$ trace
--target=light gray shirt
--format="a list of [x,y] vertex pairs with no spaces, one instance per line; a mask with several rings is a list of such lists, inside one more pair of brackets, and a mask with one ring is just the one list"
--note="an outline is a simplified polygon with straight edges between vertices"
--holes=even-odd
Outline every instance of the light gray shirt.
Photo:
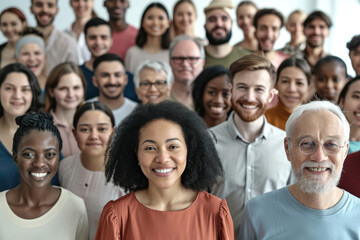
[[213,186],[210,192],[220,198],[226,198],[234,222],[235,236],[238,236],[239,232],[240,217],[246,203],[251,199],[264,193],[281,188],[291,183],[291,165],[286,156],[283,143],[285,135],[284,131],[269,124],[264,116],[264,124],[261,132],[254,142],[249,143],[241,136],[234,122],[234,112],[230,114],[227,121],[210,129],[210,133],[213,133],[214,142],[224,169],[224,177],[218,179],[218,183]]

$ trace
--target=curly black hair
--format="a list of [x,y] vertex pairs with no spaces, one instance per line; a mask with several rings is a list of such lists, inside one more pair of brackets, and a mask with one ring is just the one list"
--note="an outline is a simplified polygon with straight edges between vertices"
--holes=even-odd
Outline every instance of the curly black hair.
[[124,188],[127,191],[134,191],[148,188],[148,180],[138,165],[137,152],[139,141],[139,133],[141,128],[153,121],[159,119],[163,119],[171,121],[177,124],[181,127],[187,147],[187,160],[186,167],[181,177],[181,181],[184,187],[190,189],[197,191],[205,190],[216,182],[216,176],[223,176],[223,169],[212,139],[207,130],[206,126],[200,117],[194,112],[177,102],[164,101],[155,105],[150,103],[144,105],[140,105],[126,118],[122,122],[117,128],[112,141],[109,143],[105,158],[106,160],[105,174],[108,182],[112,179],[114,184]]

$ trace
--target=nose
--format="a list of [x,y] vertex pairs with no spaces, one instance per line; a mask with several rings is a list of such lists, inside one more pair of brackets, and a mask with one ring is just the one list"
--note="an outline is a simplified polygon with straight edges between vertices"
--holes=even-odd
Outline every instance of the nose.
[[89,139],[97,139],[98,137],[98,131],[96,129],[92,129],[90,132]]
[[153,92],[158,90],[155,85],[156,84],[152,84],[149,89],[149,91],[152,91]]
[[326,82],[326,86],[329,90],[330,89],[334,87],[333,81],[330,79],[329,78]]
[[252,102],[256,100],[255,97],[255,95],[254,90],[251,89],[247,90],[247,91],[245,95],[245,99],[249,102]]
[[70,88],[69,90],[68,88],[67,95],[67,96],[72,97],[74,94],[74,90]]
[[169,161],[169,157],[170,157],[168,152],[167,150],[163,148],[159,148],[159,150],[158,154],[156,158],[156,162],[159,163],[165,163]]
[[224,100],[222,96],[222,93],[221,92],[217,93],[214,97],[214,102],[220,104],[224,102]]
[[296,83],[294,82],[290,82],[289,84],[288,91],[291,92],[295,92],[296,90]]
[[40,155],[37,155],[34,160],[33,162],[33,166],[37,168],[43,168],[45,165],[44,156]]
[[328,159],[328,155],[324,152],[323,145],[319,143],[318,142],[315,152],[311,155],[312,159],[310,159],[317,162],[321,162],[324,161]]
[[15,90],[13,94],[13,97],[16,99],[20,99],[21,97],[21,90],[22,89],[19,88],[15,89]]

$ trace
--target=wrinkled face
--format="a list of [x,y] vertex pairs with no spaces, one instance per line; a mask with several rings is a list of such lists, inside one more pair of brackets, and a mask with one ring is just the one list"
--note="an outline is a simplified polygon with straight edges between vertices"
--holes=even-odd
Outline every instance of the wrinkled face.
[[181,177],[186,167],[187,153],[187,148],[181,127],[177,123],[162,119],[158,119],[147,124],[139,130],[139,144],[137,152],[137,155],[140,167],[143,173],[149,181],[149,189],[173,189],[181,186]]
[[94,0],[71,0],[70,3],[71,7],[72,7],[77,19],[78,18],[91,17],[92,15],[92,11],[94,7]]
[[355,81],[357,82],[352,83],[349,88],[344,99],[341,100],[339,105],[340,105],[350,125],[351,126],[355,126],[360,127],[360,81]]
[[69,73],[64,75],[60,78],[57,86],[53,89],[49,89],[49,93],[50,97],[55,99],[56,103],[56,109],[72,110],[76,110],[79,105],[81,104],[84,99],[84,88],[81,79],[77,74],[73,73]]
[[79,148],[83,154],[90,156],[102,158],[104,157],[105,152],[108,141],[112,132],[113,126],[112,126],[110,117],[103,112],[98,110],[88,110],[80,117],[75,130],[75,138],[77,142]]
[[96,70],[93,78],[93,82],[95,86],[99,88],[100,95],[107,99],[115,100],[121,98],[123,95],[123,91],[128,81],[127,75],[123,66],[120,62],[116,61],[109,61],[111,62],[104,61],[99,64]]
[[93,57],[97,57],[102,55],[108,52],[112,45],[112,40],[111,31],[108,25],[101,25],[97,26],[91,27],[87,29],[86,39],[86,43]]
[[277,16],[273,14],[267,14],[258,19],[257,28],[255,34],[256,39],[258,40],[260,49],[264,51],[265,53],[273,50],[274,45],[277,39],[279,38],[281,25],[281,21],[278,16]]
[[147,34],[150,36],[157,37],[161,37],[166,31],[169,27],[170,26],[170,22],[165,12],[161,9],[157,7],[151,7],[145,14],[142,24],[142,26]]
[[250,71],[247,70],[236,73],[233,78],[232,97],[231,99],[232,103],[232,107],[235,112],[243,121],[250,122],[254,121],[261,117],[266,109],[267,105],[271,102],[274,96],[274,93],[271,85],[271,81],[269,73],[265,70]]
[[115,21],[124,21],[125,19],[126,11],[129,6],[129,2],[126,0],[106,0],[104,3],[104,5],[108,11],[110,20]]
[[21,178],[21,184],[27,185],[33,189],[35,189],[49,186],[51,183],[51,179],[53,178],[57,171],[58,164],[60,157],[59,143],[57,139],[51,132],[45,131],[32,130],[29,133],[22,137],[19,143],[17,151],[13,156],[15,162],[18,166]]
[[257,11],[257,10],[254,6],[250,5],[243,5],[237,9],[237,23],[239,27],[244,33],[245,34],[254,34],[255,30],[255,28],[253,25],[253,19]]
[[232,21],[229,15],[224,11],[220,9],[213,9],[215,10],[208,11],[206,14],[206,21],[205,25],[206,35],[210,43],[210,44],[217,45],[226,43],[230,41],[231,35]]
[[56,0],[32,0],[31,8],[30,9],[36,18],[37,24],[40,27],[46,27],[50,26],[53,22],[55,17],[58,12],[58,9]]
[[[200,73],[203,69],[204,63],[204,59],[201,59],[200,49],[196,43],[190,40],[184,40],[179,42],[173,49],[172,55],[170,60],[170,64],[174,75],[174,80],[190,86],[195,79]],[[190,61],[187,59],[181,62],[175,59],[180,57],[181,58],[199,58],[196,60]]]
[[231,107],[231,101],[230,103],[231,95],[231,86],[229,77],[227,75],[223,75],[214,78],[210,81],[209,81],[204,90],[203,97],[203,103],[205,110],[205,114],[203,118],[207,118],[211,119],[215,121],[225,121],[228,113]]
[[166,73],[163,71],[159,72],[155,72],[154,69],[146,68],[141,71],[140,76],[140,84],[139,88],[136,88],[136,92],[140,100],[145,104],[149,102],[154,103],[158,103],[166,99],[170,94],[171,87],[168,86]]
[[356,75],[360,75],[360,44],[358,47],[350,51],[349,55],[351,60],[352,66],[356,74]]
[[[294,128],[290,137],[291,139],[289,147],[288,142],[285,138],[285,148],[288,160],[291,162],[294,173],[297,183],[296,183],[303,192],[314,193],[321,193],[329,191],[335,187],[340,179],[343,163],[347,153],[348,143],[346,143],[343,134],[343,127],[339,118],[334,114],[326,110],[320,111],[304,112],[294,125]],[[300,151],[299,146],[300,142],[306,138],[311,138],[315,140],[317,144],[317,147],[313,154],[307,155],[304,154]],[[334,155],[329,155],[324,152],[322,145],[323,142],[328,141],[331,142],[339,142],[342,147],[338,153]]]
[[319,19],[314,19],[312,22],[308,23],[306,27],[304,27],[304,34],[306,38],[307,45],[308,45],[313,48],[323,46],[324,42],[324,41],[329,35],[329,29],[325,22],[323,20]]
[[0,23],[0,27],[2,32],[9,42],[16,42],[20,37],[21,33],[26,25],[26,22],[22,22],[20,18],[15,14],[10,12],[6,12],[1,16]]
[[279,78],[276,84],[276,88],[278,91],[278,96],[279,100],[283,103],[286,108],[292,111],[298,106],[302,105],[306,100],[308,95],[309,87],[306,76],[302,70],[296,67],[287,67],[282,70],[279,76]]
[[7,113],[8,115],[16,117],[25,114],[30,108],[33,96],[29,82],[27,76],[23,73],[14,72],[9,74],[8,74],[6,78],[2,84],[0,88],[0,102],[4,110],[4,113]]
[[34,43],[27,43],[20,49],[19,54],[17,61],[22,64],[29,68],[34,74],[38,78],[43,72],[46,62],[45,55],[42,50],[42,48],[38,45]]
[[342,66],[335,62],[329,62],[331,63],[326,63],[321,66],[317,72],[315,76],[315,80],[316,92],[318,96],[322,99],[326,99],[332,101],[337,101],[338,96],[340,93],[347,80],[346,78],[346,74],[345,70]]
[[176,28],[176,30],[178,34],[182,33],[186,33],[193,30],[196,19],[196,12],[194,8],[190,3],[186,2],[185,2],[181,4],[176,8],[173,18],[173,23]]
[[302,39],[304,38],[303,27],[303,23],[305,19],[306,16],[304,14],[296,13],[294,14],[292,14],[288,20],[286,27],[287,31],[290,33],[291,37],[291,39]]

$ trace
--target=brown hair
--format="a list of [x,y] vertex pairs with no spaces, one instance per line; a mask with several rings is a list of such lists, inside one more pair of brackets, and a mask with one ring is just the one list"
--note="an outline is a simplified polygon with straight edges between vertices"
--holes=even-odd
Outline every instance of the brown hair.
[[4,13],[9,12],[14,14],[17,15],[19,19],[20,19],[22,23],[26,23],[27,21],[25,16],[22,11],[17,8],[13,7],[9,7],[11,8],[8,8],[4,10],[0,13],[0,20],[1,18],[2,17]]
[[259,10],[258,10],[254,17],[253,22],[253,24],[257,30],[257,28],[258,20],[262,17],[266,15],[274,15],[278,17],[280,19],[281,23],[280,28],[283,27],[284,23],[284,18],[281,12],[277,11],[276,9],[270,8],[271,9],[267,8]]

